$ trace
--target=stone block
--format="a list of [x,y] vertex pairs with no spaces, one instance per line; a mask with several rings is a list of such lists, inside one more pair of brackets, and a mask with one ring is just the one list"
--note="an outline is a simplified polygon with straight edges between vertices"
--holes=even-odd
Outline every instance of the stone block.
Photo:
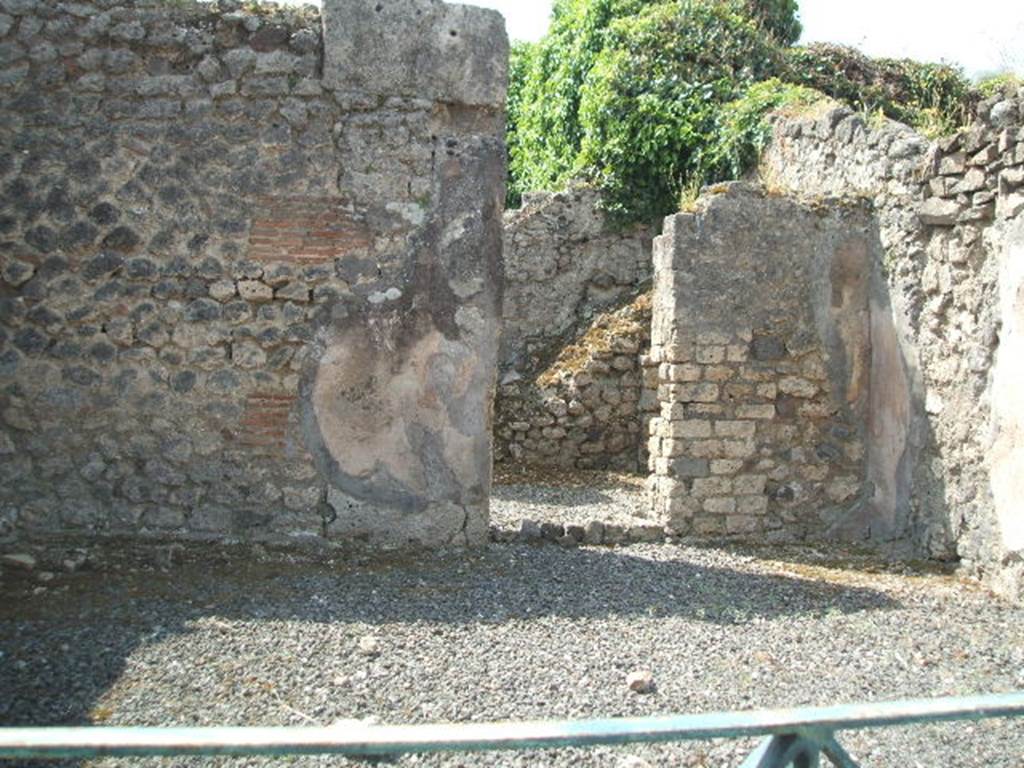
[[763,495],[757,495],[753,496],[743,496],[737,497],[737,513],[745,515],[762,515],[766,513],[768,508],[768,497]]
[[629,540],[633,542],[644,543],[654,543],[663,541],[665,537],[665,526],[654,524],[633,524],[629,530]]
[[720,441],[718,456],[723,458],[742,459],[750,458],[757,453],[757,447],[753,441],[727,440]]
[[734,490],[737,495],[756,495],[764,493],[767,480],[767,475],[738,475],[733,479],[734,485]]
[[604,539],[604,522],[593,520],[587,523],[584,529],[583,542],[586,545],[598,545],[602,543]]
[[968,162],[968,165],[984,167],[993,162],[999,157],[999,151],[995,144],[989,144],[974,154]]
[[618,524],[605,524],[604,528],[603,543],[607,545],[617,545],[627,543],[629,539],[629,527]]
[[668,435],[673,438],[685,438],[690,439],[711,437],[712,433],[712,422],[707,420],[691,419],[684,419],[686,420],[668,422],[667,427]]
[[964,210],[964,206],[954,200],[945,200],[933,197],[925,201],[918,210],[918,216],[923,224],[933,226],[954,226],[958,216]]
[[496,11],[465,5],[451,5],[433,0],[323,0],[324,46],[323,81],[327,88],[384,96],[399,96],[504,110],[507,79],[508,43],[503,17]]
[[681,457],[673,460],[666,465],[671,469],[670,474],[677,478],[701,478],[706,477],[709,473],[709,463],[707,459],[688,457]]
[[739,515],[730,514],[725,518],[726,532],[731,535],[737,535],[754,533],[761,530],[762,524],[761,519],[755,516]]
[[688,454],[692,457],[702,459],[710,459],[720,457],[723,451],[722,441],[717,440],[696,440],[691,443]]
[[799,377],[788,376],[781,378],[778,382],[778,392],[796,397],[807,398],[813,397],[818,392],[818,387],[815,383]]
[[754,437],[756,432],[756,422],[748,421],[716,420],[714,424],[715,435],[721,437],[746,439],[750,439]]
[[700,380],[702,371],[700,366],[692,364],[663,364],[662,368],[665,371],[664,380],[675,383],[695,382]]
[[733,339],[731,334],[719,331],[702,331],[697,333],[696,340],[699,345],[710,346],[721,346],[729,344]]
[[726,349],[724,346],[705,346],[701,345],[697,347],[695,358],[698,363],[703,364],[717,364],[725,361]]
[[1024,184],[1024,168],[1009,168],[1003,170],[1000,174],[999,179],[1000,185],[1002,189],[1006,189],[1015,188]]
[[951,191],[956,195],[963,194],[985,189],[987,178],[984,170],[977,168],[970,168],[965,174],[953,187]]
[[719,396],[719,385],[712,383],[694,383],[690,384],[677,384],[669,385],[668,392],[668,398],[680,402],[692,402],[711,403],[717,401]]
[[664,360],[673,363],[680,363],[689,362],[694,359],[694,351],[693,344],[688,342],[677,342],[664,345],[662,349]]
[[938,171],[939,175],[946,176],[958,176],[964,173],[966,168],[966,155],[962,152],[955,152],[945,156],[939,161]]
[[732,493],[733,489],[733,482],[732,478],[725,476],[715,476],[711,477],[698,478],[694,480],[691,492],[694,498],[703,498],[728,495]]
[[736,500],[732,497],[721,497],[717,498],[707,498],[703,500],[702,507],[703,511],[709,514],[724,515],[730,515],[734,513],[736,509]]
[[726,533],[726,519],[718,516],[712,516],[700,515],[693,518],[691,525],[692,533],[698,536],[718,536]]
[[749,354],[749,349],[748,345],[742,344],[731,344],[726,349],[726,360],[730,362],[744,362],[748,360]]
[[736,411],[736,416],[740,419],[748,419],[767,420],[775,418],[776,414],[776,409],[774,404],[751,404],[737,406]]
[[241,298],[247,301],[254,302],[268,302],[272,300],[274,295],[273,289],[269,285],[257,280],[240,280],[238,283],[238,293]]
[[715,459],[710,462],[710,470],[713,475],[733,475],[740,471],[743,467],[745,462],[739,459]]
[[722,365],[709,365],[704,370],[704,378],[708,381],[720,383],[731,379],[735,374],[734,369],[728,366]]

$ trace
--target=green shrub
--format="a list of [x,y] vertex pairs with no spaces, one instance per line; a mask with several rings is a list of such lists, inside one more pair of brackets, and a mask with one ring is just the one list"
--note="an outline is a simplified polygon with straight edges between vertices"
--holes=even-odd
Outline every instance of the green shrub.
[[720,107],[738,96],[748,85],[768,75],[778,66],[778,52],[761,30],[727,3],[679,0],[648,7],[634,17],[617,20],[610,25],[606,43],[582,89],[579,114],[583,137],[575,172],[586,172],[603,190],[603,203],[614,218],[624,221],[650,218],[674,210],[681,191],[704,165],[704,155],[713,150]]
[[676,195],[714,121],[715,107],[734,98],[746,85],[777,68],[779,57],[773,37],[798,34],[794,0],[555,0],[550,32],[536,45],[514,49],[509,107],[509,204],[517,204],[523,191],[559,188],[581,174],[604,186],[610,210],[626,219],[662,215]]
[[[519,157],[519,127],[522,122],[520,115],[523,108],[524,87],[526,80],[526,73],[532,65],[532,57],[536,46],[527,42],[514,42],[510,47],[509,70],[509,81],[506,106],[506,143],[510,168],[513,157]],[[524,188],[520,179],[510,171],[508,181],[506,206],[511,207],[518,207],[521,203],[522,192],[529,191],[528,187]]]
[[788,81],[813,88],[863,111],[871,113],[879,111],[888,117],[910,125],[932,135],[952,132],[969,121],[977,97],[960,69],[948,64],[921,63],[905,59],[871,58],[852,48],[828,44],[815,44],[810,46],[789,49],[786,53],[786,66],[782,75]]
[[521,58],[510,75],[521,78],[521,82],[511,87],[517,101],[515,114],[510,116],[514,123],[515,147],[510,147],[510,191],[516,196],[522,191],[559,188],[570,178],[575,167],[581,140],[581,130],[578,118],[580,95],[583,84],[603,46],[608,25],[615,18],[632,14],[652,0],[555,0],[550,31],[543,39],[519,54]]
[[778,112],[800,113],[811,107],[829,101],[827,97],[819,91],[773,78],[750,86],[741,97],[725,105],[720,111],[713,141],[709,151],[702,155],[702,164],[696,175],[700,184],[740,178],[755,166],[771,137],[771,126],[768,115]]
[[998,96],[1008,97],[1024,86],[1024,78],[1012,72],[1004,72],[982,78],[977,84],[976,89],[980,97],[986,99]]
[[978,97],[959,70],[946,64],[922,64],[907,60],[873,59],[843,46],[823,45],[783,49],[801,33],[794,0],[555,0],[550,31],[539,43],[513,46],[508,111],[509,205],[518,205],[523,191],[563,188],[571,179],[582,178],[600,186],[607,210],[620,222],[652,219],[676,209],[682,191],[742,175],[754,164],[769,135],[765,114],[777,107],[820,98],[817,91],[872,115],[880,114],[907,123],[930,135],[950,132],[968,121]]

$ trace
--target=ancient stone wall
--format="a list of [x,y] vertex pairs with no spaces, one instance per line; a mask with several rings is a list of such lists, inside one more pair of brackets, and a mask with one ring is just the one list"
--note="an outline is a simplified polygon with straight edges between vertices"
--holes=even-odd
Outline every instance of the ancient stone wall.
[[554,362],[534,378],[501,384],[496,411],[495,460],[526,465],[587,469],[610,469],[635,473],[646,464],[646,425],[644,414],[657,408],[653,387],[646,387],[641,359],[649,347],[651,318],[649,294],[644,294],[625,307],[599,315],[582,336],[563,348]]
[[504,247],[506,275],[500,367],[500,385],[495,406],[495,460],[527,465],[636,470],[642,466],[645,447],[639,352],[647,350],[649,335],[649,306],[643,301],[631,304],[651,278],[650,227],[616,229],[600,210],[598,192],[588,187],[575,187],[563,192],[527,195],[522,208],[504,214]]
[[622,306],[635,298],[651,277],[651,229],[642,227],[618,229],[608,222],[600,209],[598,193],[589,187],[575,187],[563,192],[528,194],[521,208],[504,215],[504,252],[506,272],[500,364],[503,375],[531,376],[545,369],[560,348],[582,334],[599,313]]
[[1024,470],[1020,446],[1017,367],[1019,326],[1020,250],[1024,198],[1024,91],[1011,98],[1000,96],[981,105],[978,122],[955,136],[931,142],[895,122],[869,128],[859,116],[843,109],[778,122],[761,171],[769,186],[805,196],[859,196],[872,201],[885,254],[884,264],[892,302],[892,342],[906,361],[910,396],[905,434],[894,439],[893,449],[906,456],[904,473],[909,487],[907,534],[922,555],[959,558],[968,571],[982,572],[1002,593],[1020,593],[1023,580],[1019,479]]
[[390,546],[480,542],[485,540],[490,473],[490,424],[502,286],[500,217],[504,176],[502,139],[507,43],[499,14],[426,0],[378,4],[356,0],[325,0],[323,13],[238,3],[152,0],[13,1],[0,4],[0,412],[0,537],[55,534],[361,541]]
[[660,413],[651,423],[649,488],[654,515],[676,534],[755,534],[764,539],[861,536],[876,515],[868,510],[870,434],[867,426],[873,375],[870,322],[875,282],[871,264],[879,262],[879,246],[871,217],[863,206],[805,207],[788,198],[767,195],[757,187],[736,183],[717,187],[701,197],[696,211],[667,217],[663,234],[655,240],[655,275],[651,361],[659,364]]

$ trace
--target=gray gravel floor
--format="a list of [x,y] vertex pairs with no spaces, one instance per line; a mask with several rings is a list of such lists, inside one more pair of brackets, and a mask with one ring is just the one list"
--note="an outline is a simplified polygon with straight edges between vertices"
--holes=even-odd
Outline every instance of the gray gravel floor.
[[592,521],[625,526],[652,523],[646,515],[646,497],[641,480],[592,473],[583,477],[594,481],[583,487],[570,487],[550,482],[519,482],[495,486],[493,490],[491,520],[492,526],[500,530],[517,530],[520,520],[529,519],[534,521],[583,526]]
[[[761,552],[665,545],[564,550],[555,546],[494,545],[483,551],[374,564],[338,563],[331,565],[244,561],[178,565],[168,571],[137,569],[59,576],[37,595],[35,583],[8,579],[0,595],[0,725],[70,723],[164,725],[329,723],[337,719],[374,717],[392,723],[641,715],[1024,690],[1024,610],[1008,606],[949,576],[880,570],[865,559],[796,548]],[[865,766],[1024,766],[1024,722],[995,720],[854,733],[841,740]],[[752,742],[727,742],[400,758],[401,766],[642,766],[736,766]],[[183,759],[97,760],[85,765],[266,765],[272,760]],[[629,691],[624,676],[638,667],[652,670],[658,690],[645,696]],[[497,490],[494,515],[519,514],[505,505],[536,503],[513,489]],[[341,758],[296,757],[286,765],[341,765]],[[362,654],[358,643],[369,635],[377,639],[379,656]]]

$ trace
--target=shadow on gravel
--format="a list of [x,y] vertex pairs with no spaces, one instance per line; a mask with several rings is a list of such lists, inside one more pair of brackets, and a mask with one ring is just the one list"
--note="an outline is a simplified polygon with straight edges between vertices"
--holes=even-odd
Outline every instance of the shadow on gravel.
[[[894,609],[900,604],[879,591],[692,562],[683,551],[667,546],[618,549],[561,550],[551,546],[498,545],[475,553],[387,563],[324,565],[239,560],[181,564],[168,571],[150,570],[87,572],[56,577],[45,595],[33,595],[34,582],[6,583],[0,593],[0,726],[101,723],[110,715],[95,704],[120,675],[127,659],[137,647],[192,632],[192,621],[209,617],[255,621],[287,620],[316,624],[333,622],[371,624],[422,622],[449,625],[502,622],[544,617],[569,617],[583,621],[615,616],[659,617],[682,616],[697,621],[736,626],[751,621]],[[701,560],[727,560],[707,553]]]

